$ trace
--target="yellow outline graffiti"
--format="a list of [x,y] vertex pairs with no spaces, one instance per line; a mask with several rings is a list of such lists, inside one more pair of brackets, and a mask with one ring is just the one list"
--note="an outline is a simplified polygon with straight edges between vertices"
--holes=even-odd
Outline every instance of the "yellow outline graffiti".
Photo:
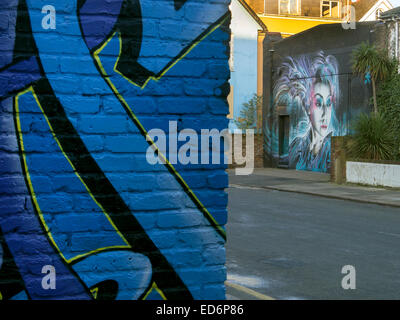
[[143,298],[142,300],[146,300],[146,299],[150,294],[153,290],[156,290],[160,295],[163,299],[163,300],[167,300],[167,299],[164,294],[161,290],[161,288],[160,290],[154,281],[151,287]]
[[169,67],[162,71],[162,73],[158,76],[150,76],[145,82],[142,87],[139,85],[132,81],[117,70],[117,66],[121,55],[122,49],[122,42],[121,35],[118,31],[114,32],[110,38],[98,49],[93,53],[97,56],[104,48],[113,37],[114,37],[117,32],[118,36],[120,48],[120,52],[113,69],[115,72],[119,74],[129,82],[134,85],[141,88],[143,90],[147,85],[150,80],[158,81],[173,67],[188,54],[201,42],[223,24],[227,21],[228,17],[227,17],[220,22],[220,23],[215,26],[207,33],[198,40],[188,47],[186,51],[177,58],[175,60]]
[[[32,196],[32,200],[37,211],[41,222],[52,244],[57,250],[62,258],[69,264],[78,259],[103,251],[113,249],[131,249],[131,247],[123,236],[116,227],[103,207],[97,201],[92,194],[90,190],[78,173],[75,167],[68,157],[65,153],[58,139],[55,134],[51,125],[47,117],[44,112],[40,103],[32,87],[30,87],[19,93],[15,98],[15,108],[17,127],[20,145],[20,147],[24,165],[24,169],[30,191]],[[62,153],[71,166],[75,174],[84,186],[92,199],[105,215],[110,223],[121,238],[127,245],[125,246],[113,246],[96,249],[84,254],[78,255],[70,259],[66,259],[53,238],[50,230],[46,223],[42,212],[37,200],[35,192],[32,184],[26,159],[22,133],[19,114],[19,97],[29,92],[31,92],[46,121],[53,136]]]
[[[96,61],[98,66],[102,73],[103,77],[119,100],[125,107],[134,121],[138,125],[140,130],[145,134],[146,139],[150,144],[153,149],[158,155],[160,158],[162,163],[166,164],[173,171],[175,176],[184,186],[187,191],[191,196],[204,213],[209,217],[220,234],[226,239],[226,232],[218,223],[207,209],[197,197],[187,184],[183,177],[178,173],[174,167],[158,148],[155,143],[148,134],[148,133],[134,113],[129,105],[119,92],[113,83],[110,79],[110,77],[105,70],[100,58],[99,55],[102,51],[114,37],[117,32],[114,32],[106,42],[99,48],[93,53],[95,61]],[[154,80],[158,80],[173,66],[180,60],[190,52],[197,44],[223,24],[228,18],[225,18],[221,23],[216,26],[206,35],[197,42],[193,44],[189,50],[181,57],[168,68],[158,79],[154,77]],[[121,40],[119,36],[120,45],[120,49],[119,56],[121,55]],[[143,85],[142,89],[145,87]]]
[[98,293],[99,289],[98,287],[91,289],[90,291],[93,296],[93,297],[96,301]]

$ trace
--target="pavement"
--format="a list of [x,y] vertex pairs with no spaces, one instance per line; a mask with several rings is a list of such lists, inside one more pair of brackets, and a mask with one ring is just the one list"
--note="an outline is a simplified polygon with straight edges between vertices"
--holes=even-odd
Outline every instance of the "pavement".
[[330,175],[322,173],[272,168],[261,168],[254,170],[253,174],[248,176],[241,176],[235,175],[234,169],[228,169],[230,185],[236,187],[240,188],[241,186],[299,193],[337,199],[349,200],[364,203],[370,203],[396,207],[400,207],[400,190],[398,189],[372,187],[349,184],[336,184],[330,182]]
[[[400,299],[400,293],[400,214],[399,191],[350,185],[337,185],[329,182],[329,175],[317,173],[268,168],[255,170],[252,176],[237,176],[230,170],[230,179],[227,233],[227,280],[226,284],[228,300],[318,299]],[[341,284],[343,278],[342,269],[346,264],[356,268],[356,282],[357,286],[355,290],[344,290]]]

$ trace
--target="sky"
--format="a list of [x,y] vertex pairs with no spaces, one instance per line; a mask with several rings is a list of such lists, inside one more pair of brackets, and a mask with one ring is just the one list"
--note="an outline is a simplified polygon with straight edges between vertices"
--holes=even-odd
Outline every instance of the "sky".
[[389,0],[392,4],[394,7],[400,6],[400,0]]

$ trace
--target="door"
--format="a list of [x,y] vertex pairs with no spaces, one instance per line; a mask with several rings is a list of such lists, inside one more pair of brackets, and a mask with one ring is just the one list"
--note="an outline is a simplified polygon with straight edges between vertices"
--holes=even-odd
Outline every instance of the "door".
[[289,124],[290,124],[288,115],[280,115],[279,118],[279,162],[278,166],[281,167],[288,168],[289,160],[288,162],[289,144]]

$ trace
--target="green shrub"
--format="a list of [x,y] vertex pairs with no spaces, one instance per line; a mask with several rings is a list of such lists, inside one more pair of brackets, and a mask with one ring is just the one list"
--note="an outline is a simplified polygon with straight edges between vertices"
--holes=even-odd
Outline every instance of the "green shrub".
[[353,138],[348,150],[351,157],[370,160],[392,160],[395,158],[396,148],[396,139],[391,126],[387,122],[386,118],[380,113],[375,114],[361,114],[359,118],[356,121],[354,127],[354,133]]
[[396,140],[396,159],[400,159],[400,94],[400,74],[396,74],[389,79],[390,80],[384,82],[379,86],[379,90],[377,92],[377,102],[379,106],[379,109],[383,117],[385,118],[387,125],[391,127]]

